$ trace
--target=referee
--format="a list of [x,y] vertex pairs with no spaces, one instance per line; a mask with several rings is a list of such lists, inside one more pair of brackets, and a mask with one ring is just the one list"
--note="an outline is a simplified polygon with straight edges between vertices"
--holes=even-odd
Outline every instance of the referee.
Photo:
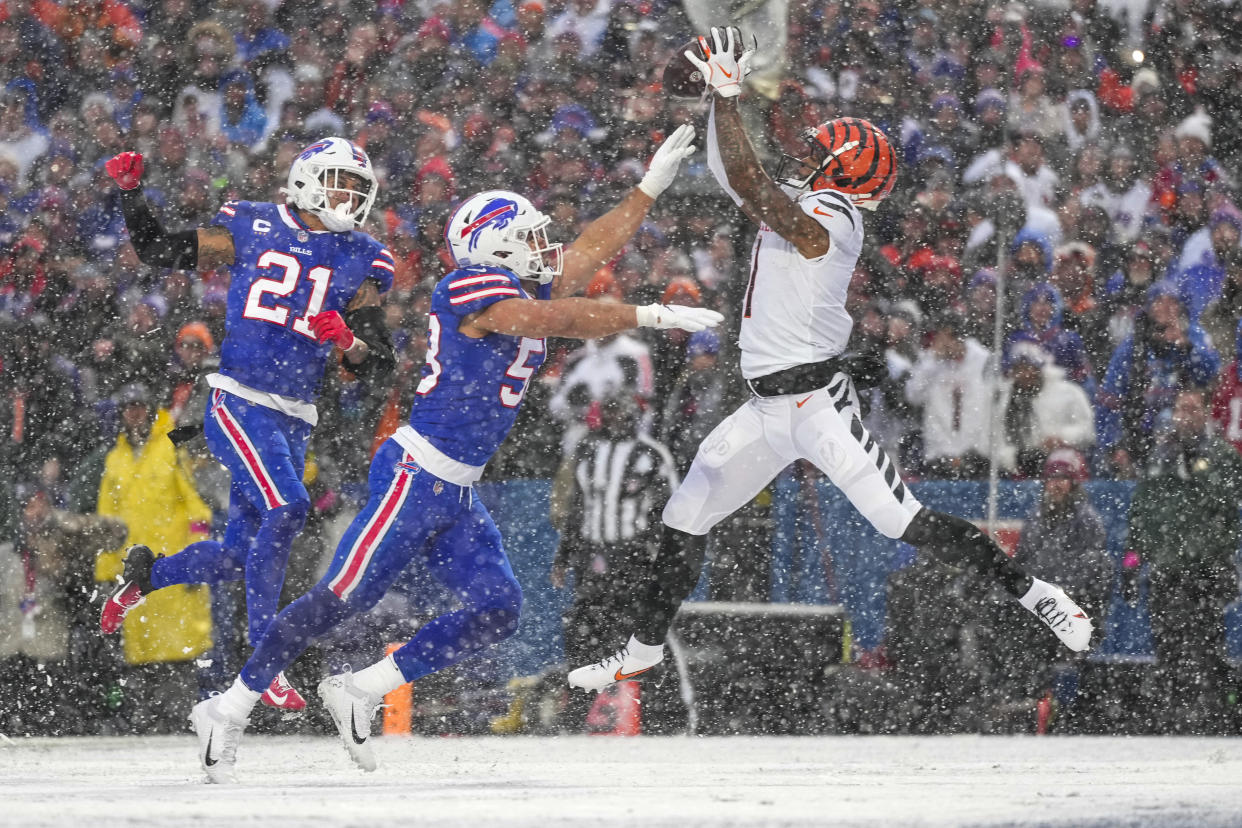
[[[661,536],[660,512],[678,481],[673,458],[665,446],[644,433],[641,406],[630,390],[621,389],[589,409],[587,418],[591,431],[579,442],[568,462],[569,482],[564,524],[551,575],[553,585],[562,589],[568,572],[575,575],[574,601],[563,617],[566,660],[571,664],[582,664],[595,653],[610,652],[625,642],[634,622],[632,584],[644,583],[652,576],[648,570]],[[562,723],[569,729],[581,729],[593,695],[572,694]]]

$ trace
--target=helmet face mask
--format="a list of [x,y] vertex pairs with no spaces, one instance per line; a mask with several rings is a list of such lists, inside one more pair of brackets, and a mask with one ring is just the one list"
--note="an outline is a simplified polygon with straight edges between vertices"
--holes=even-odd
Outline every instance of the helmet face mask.
[[807,155],[798,157],[782,154],[775,179],[779,183],[799,190],[814,189],[821,189],[828,185],[814,186],[825,173],[827,150],[818,141],[814,140],[814,129],[803,130],[802,136],[808,145],[809,151]]
[[842,118],[805,130],[802,135],[809,147],[809,153],[800,159],[784,154],[776,176],[777,183],[799,190],[831,189],[849,198],[857,207],[873,210],[891,193],[897,177],[897,157],[884,133],[867,121],[853,118]]
[[363,150],[344,139],[333,137],[311,144],[292,163],[285,192],[287,202],[314,215],[332,232],[346,232],[360,227],[365,223],[377,194],[378,186],[368,158]]
[[533,280],[541,284],[549,283],[563,271],[562,244],[549,242],[547,231],[551,219],[539,211],[524,197],[508,191],[488,191],[469,198],[458,207],[445,227],[446,243],[455,262],[460,267],[496,266],[509,270],[522,279]]

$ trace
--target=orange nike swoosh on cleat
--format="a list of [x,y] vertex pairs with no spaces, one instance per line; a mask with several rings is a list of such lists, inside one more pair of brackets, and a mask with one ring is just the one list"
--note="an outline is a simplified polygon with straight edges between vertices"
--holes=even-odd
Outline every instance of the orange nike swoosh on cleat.
[[625,680],[649,671],[652,667],[649,667],[629,673],[622,673],[619,667],[614,676],[614,680],[619,681]]
[[796,403],[796,407],[800,408],[808,401],[813,397],[813,393],[804,399]]
[[816,214],[827,217],[831,217],[834,215],[831,213],[822,211],[818,206],[813,207],[813,212]]

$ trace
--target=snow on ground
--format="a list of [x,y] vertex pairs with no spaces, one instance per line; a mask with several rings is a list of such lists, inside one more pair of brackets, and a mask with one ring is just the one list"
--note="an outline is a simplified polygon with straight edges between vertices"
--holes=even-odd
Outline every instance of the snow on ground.
[[899,737],[385,738],[376,741],[381,770],[369,775],[355,770],[334,738],[248,736],[239,753],[240,786],[216,787],[201,785],[193,738],[161,737],[0,740],[0,825],[143,825],[210,824],[490,826],[702,826],[855,825],[1242,826],[1242,740],[1185,738]]

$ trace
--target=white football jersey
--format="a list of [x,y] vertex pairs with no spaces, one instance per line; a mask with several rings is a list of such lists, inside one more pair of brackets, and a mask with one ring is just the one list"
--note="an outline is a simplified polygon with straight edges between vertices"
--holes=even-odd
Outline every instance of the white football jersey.
[[817,190],[798,194],[796,203],[830,233],[830,248],[826,254],[813,260],[803,257],[793,245],[763,223],[760,227],[751,253],[750,276],[745,295],[740,333],[741,367],[744,378],[752,379],[798,365],[822,361],[844,352],[854,324],[846,309],[847,290],[863,244],[863,219],[857,208],[844,196],[831,190]]

